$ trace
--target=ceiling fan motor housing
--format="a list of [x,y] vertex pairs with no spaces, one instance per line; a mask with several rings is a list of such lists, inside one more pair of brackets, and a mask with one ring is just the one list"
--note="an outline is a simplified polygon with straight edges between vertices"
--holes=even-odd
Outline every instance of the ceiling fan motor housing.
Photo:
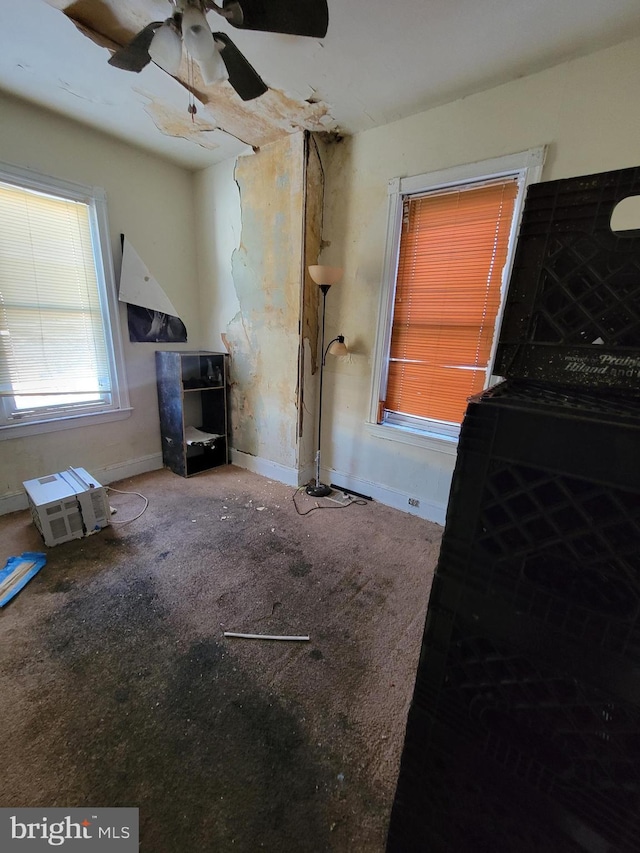
[[242,100],[247,101],[259,97],[268,91],[268,87],[249,62],[224,32],[211,32],[206,13],[214,10],[236,28],[319,38],[325,37],[328,27],[328,11],[327,0],[222,0],[222,7],[213,0],[170,0],[175,9],[171,18],[149,24],[127,44],[115,51],[109,60],[110,65],[139,74],[152,60],[171,75],[177,75],[180,67],[183,43],[190,56],[199,64],[205,86],[227,79]]
[[326,0],[297,0],[293,3],[289,0],[240,0],[222,0],[225,16],[230,24],[238,28],[320,38],[325,37],[328,27],[328,8]]

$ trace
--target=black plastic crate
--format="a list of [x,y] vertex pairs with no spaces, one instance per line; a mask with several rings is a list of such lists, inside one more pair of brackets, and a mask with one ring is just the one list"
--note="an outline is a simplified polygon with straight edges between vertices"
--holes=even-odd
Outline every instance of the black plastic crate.
[[527,194],[499,339],[495,372],[501,376],[529,378],[572,387],[637,389],[640,378],[640,230],[617,235],[610,228],[611,215],[617,204],[627,197],[640,194],[640,171],[639,167],[531,185]]
[[471,402],[494,402],[498,405],[519,408],[543,407],[548,412],[558,416],[587,418],[591,420],[607,421],[616,425],[621,423],[636,424],[640,418],[640,386],[632,392],[626,391],[599,390],[595,392],[588,390],[556,386],[530,380],[509,379],[484,391],[472,398]]
[[[454,623],[458,619],[465,620],[481,634],[490,636],[512,647],[521,649],[541,662],[553,667],[561,667],[563,671],[603,692],[616,697],[623,702],[640,706],[640,671],[633,660],[612,653],[605,647],[586,643],[568,636],[565,630],[542,624],[539,619],[511,606],[498,598],[480,594],[471,587],[445,576],[440,572],[435,575],[430,597],[425,632],[416,682],[414,700],[426,706],[431,703],[438,692],[445,672]],[[429,660],[425,663],[427,652]]]
[[455,732],[434,722],[418,708],[411,707],[398,785],[393,806],[387,842],[387,853],[583,853],[587,848],[575,842],[562,828],[562,814],[556,816],[556,809],[533,791],[513,790],[499,767],[481,753],[479,745],[459,738]]
[[594,684],[589,660],[577,663],[565,649],[555,648],[553,638],[540,635],[531,624],[511,612],[501,612],[476,602],[467,611],[450,583],[439,578],[432,593],[417,680],[408,723],[390,833],[396,844],[390,850],[421,850],[420,845],[402,847],[402,842],[423,837],[430,841],[423,850],[543,850],[547,850],[640,851],[640,706]]
[[575,397],[565,406],[562,394],[511,382],[470,403],[463,425],[437,574],[455,580],[470,592],[478,593],[537,621],[540,631],[554,631],[559,641],[569,641],[640,664],[640,419],[638,402],[607,397]]

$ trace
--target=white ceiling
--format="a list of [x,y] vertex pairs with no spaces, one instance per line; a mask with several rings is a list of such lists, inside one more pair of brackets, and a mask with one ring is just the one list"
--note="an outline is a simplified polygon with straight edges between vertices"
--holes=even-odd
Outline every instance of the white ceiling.
[[640,35],[640,2],[633,0],[329,0],[329,31],[323,40],[236,30],[213,13],[208,16],[213,29],[226,31],[270,87],[269,93],[251,102],[242,102],[227,83],[197,88],[206,104],[196,100],[198,113],[193,123],[187,112],[188,90],[151,63],[138,75],[108,66],[110,52],[78,29],[61,8],[88,24],[102,43],[122,43],[149,22],[169,17],[172,8],[167,0],[0,0],[0,88],[155,152],[189,168],[201,168],[258,146],[299,127],[351,133],[383,124],[613,44]]

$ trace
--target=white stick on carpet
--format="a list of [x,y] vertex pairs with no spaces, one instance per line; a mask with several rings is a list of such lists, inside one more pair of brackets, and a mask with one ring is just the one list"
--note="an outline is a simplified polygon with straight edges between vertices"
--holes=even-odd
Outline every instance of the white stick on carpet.
[[308,636],[287,636],[267,635],[244,633],[231,632],[225,631],[223,636],[227,637],[262,640],[291,641],[309,641],[310,637]]

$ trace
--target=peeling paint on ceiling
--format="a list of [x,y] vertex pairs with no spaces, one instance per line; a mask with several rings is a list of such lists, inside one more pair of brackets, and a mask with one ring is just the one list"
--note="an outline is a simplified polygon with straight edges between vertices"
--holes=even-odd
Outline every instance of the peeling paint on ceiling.
[[[154,102],[148,104],[145,108],[160,131],[170,136],[189,139],[205,148],[214,149],[220,147],[205,136],[206,131],[223,131],[255,150],[290,133],[302,130],[324,131],[335,125],[326,104],[306,100],[298,101],[271,87],[263,96],[244,103],[226,81],[207,86],[203,82],[196,64],[185,58],[175,79],[186,89],[184,116],[180,115],[174,107]],[[147,24],[167,16],[168,4],[159,3],[155,0],[130,0],[126,4],[118,0],[45,0],[48,4],[62,12],[75,23],[81,33],[97,44],[112,51],[128,43]],[[198,102],[197,113],[192,122],[188,112],[189,95]]]
[[205,148],[213,150],[219,147],[219,143],[215,140],[213,133],[218,130],[217,125],[198,114],[194,116],[176,114],[176,111],[152,99],[141,90],[139,90],[142,95],[150,98],[145,109],[152,119],[159,130],[167,135],[190,140]]
[[198,85],[192,90],[199,103],[198,110],[210,117],[218,128],[222,129],[253,148],[259,148],[293,132],[306,129],[313,130],[325,130],[327,125],[328,108],[322,104],[298,103],[277,90],[271,89],[261,97],[249,102],[242,102],[227,83],[206,87],[202,84]]
[[[236,29],[212,12],[208,16],[212,28],[228,34],[270,89],[254,102],[243,102],[227,83],[205,87],[185,62],[176,80],[151,62],[139,75],[109,66],[108,56],[151,22],[161,22],[173,13],[169,0],[0,0],[0,90],[146,149],[190,169],[202,168],[280,139],[291,132],[304,129],[348,135],[400,119],[640,36],[640,5],[637,0],[453,0],[404,0],[395,4],[385,0],[329,0],[329,30],[323,39]],[[136,88],[142,89],[173,118],[164,122],[175,131],[182,121],[193,96],[202,122],[225,130],[201,131],[220,140],[219,148],[200,141],[192,126],[182,139],[159,130],[146,112],[150,99],[141,97]]]

